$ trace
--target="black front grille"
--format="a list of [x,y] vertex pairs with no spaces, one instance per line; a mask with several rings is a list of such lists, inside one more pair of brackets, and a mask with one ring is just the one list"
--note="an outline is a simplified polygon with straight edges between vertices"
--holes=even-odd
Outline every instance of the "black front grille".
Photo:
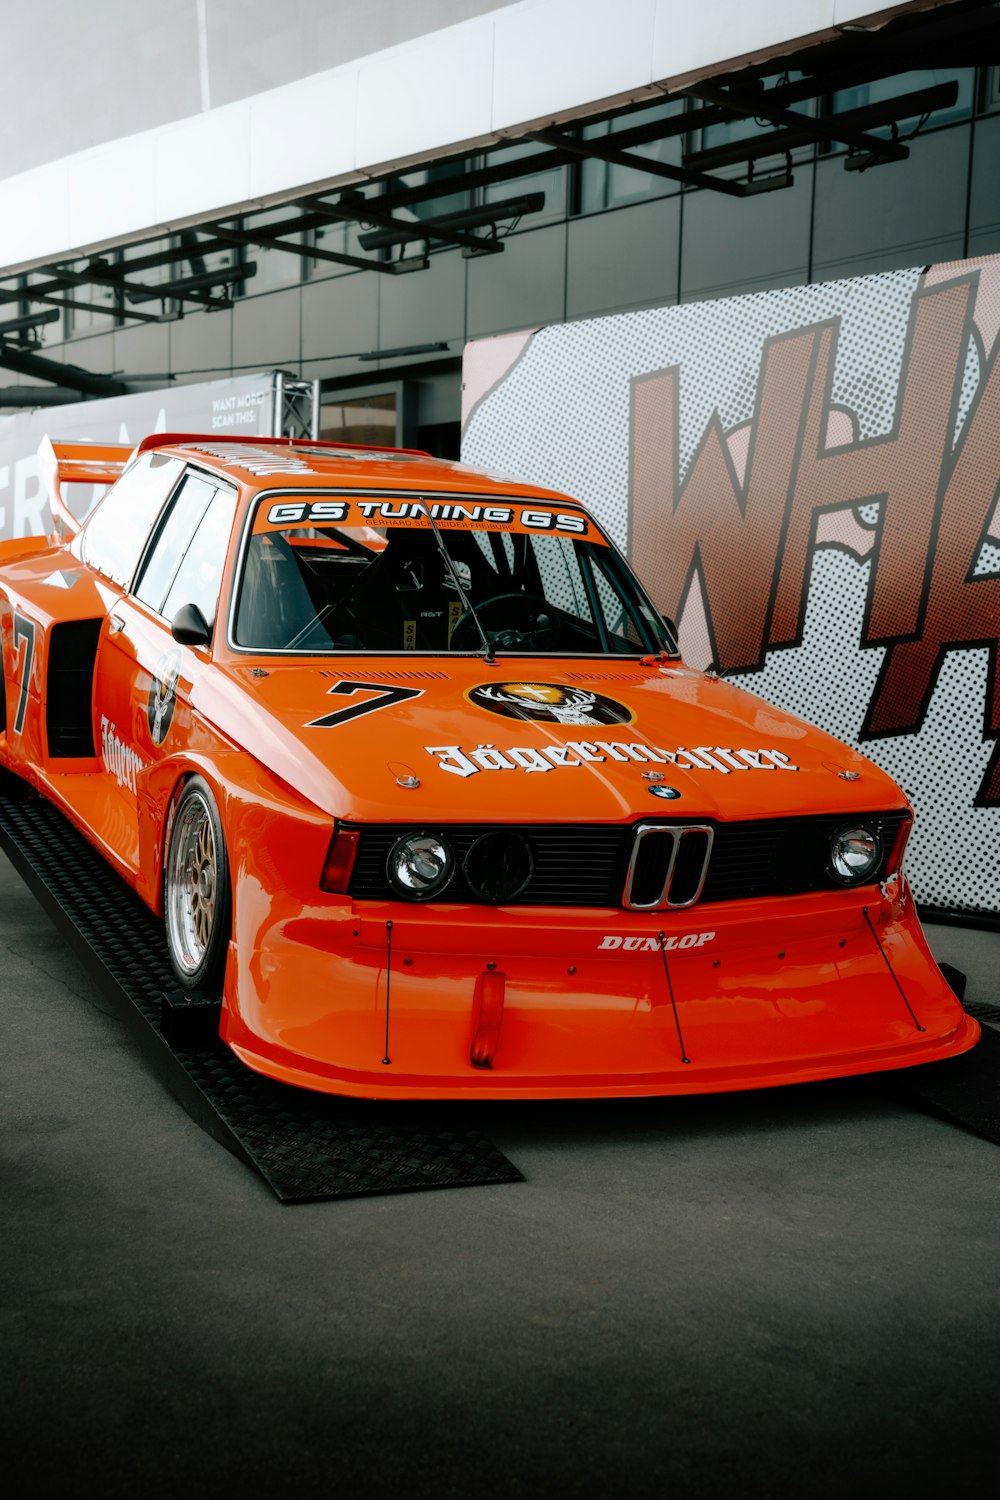
[[882,842],[883,858],[872,879],[884,878],[901,823],[909,814],[896,812],[853,819],[844,815],[804,818],[759,820],[743,823],[717,824],[708,875],[699,903],[803,892],[838,887],[825,871],[829,841],[836,830],[850,823],[863,822],[874,825]]
[[[716,825],[707,878],[698,904],[834,888],[837,884],[826,874],[826,853],[831,835],[839,828],[852,821],[874,824],[883,844],[883,860],[871,879],[883,879],[905,812],[895,812],[853,819],[845,815],[761,820]],[[531,849],[534,867],[529,884],[511,905],[548,906],[621,907],[636,827],[609,825],[503,825],[524,836]],[[395,841],[406,834],[422,831],[422,825],[363,825],[349,892],[356,900],[396,900],[386,874],[386,860]],[[482,904],[469,890],[460,867],[475,840],[497,828],[496,824],[462,824],[434,828],[448,839],[456,855],[456,872],[437,902]],[[689,900],[702,871],[706,836],[689,833],[681,842],[671,882],[670,902]],[[661,889],[670,840],[646,837],[641,843],[633,885],[646,893],[658,881]],[[664,820],[663,827],[683,826],[682,820]]]
[[[515,825],[513,830],[523,835],[531,849],[534,868],[529,884],[512,905],[606,906],[619,904],[631,843],[632,829],[615,826],[559,825]],[[350,885],[350,894],[357,899],[389,899],[394,897],[386,875],[386,860],[393,845],[402,835],[421,831],[420,826],[368,826],[362,828],[359,848]],[[497,829],[496,823],[439,827],[455,852],[457,869],[445,891],[437,901],[480,903],[468,888],[461,867],[475,840]]]

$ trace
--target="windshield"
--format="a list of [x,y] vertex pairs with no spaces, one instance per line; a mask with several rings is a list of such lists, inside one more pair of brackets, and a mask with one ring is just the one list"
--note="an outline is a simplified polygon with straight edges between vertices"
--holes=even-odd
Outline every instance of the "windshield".
[[369,499],[352,496],[269,496],[258,502],[244,551],[234,610],[233,645],[257,652],[448,652],[482,654],[485,646],[511,654],[646,654],[674,644],[622,558],[584,514],[532,501],[497,502],[470,496],[427,499],[437,530],[429,524],[422,500]]

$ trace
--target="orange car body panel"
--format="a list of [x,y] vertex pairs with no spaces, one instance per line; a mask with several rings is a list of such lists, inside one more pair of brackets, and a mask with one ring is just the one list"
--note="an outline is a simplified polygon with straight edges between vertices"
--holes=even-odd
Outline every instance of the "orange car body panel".
[[[164,620],[82,561],[78,539],[55,547],[38,538],[0,545],[0,613],[7,706],[0,761],[58,804],[153,909],[161,912],[164,847],[179,786],[194,772],[206,779],[218,803],[230,861],[233,919],[223,993],[221,1036],[251,1068],[302,1087],[365,1097],[594,1097],[723,1091],[892,1069],[964,1052],[979,1036],[932,960],[897,861],[882,884],[703,902],[682,909],[478,904],[354,898],[319,885],[335,826],[590,825],[621,827],[675,820],[721,827],[755,819],[909,813],[904,794],[878,767],[826,734],[675,658],[517,655],[344,653],[281,658],[230,646],[226,625],[247,513],[261,492],[311,504],[310,494],[345,496],[358,522],[357,495],[449,494],[548,510],[594,530],[594,521],[565,495],[499,480],[412,453],[354,451],[327,445],[166,435],[143,443],[232,484],[239,496],[212,648],[178,645]],[[52,753],[53,630],[79,620],[93,620],[92,754]],[[488,711],[470,694],[495,684],[570,684],[612,699],[628,717],[598,726],[514,719]],[[156,743],[152,719],[158,667],[169,656],[177,678],[170,730]],[[413,695],[325,728],[318,721],[344,703],[370,704],[396,682]],[[652,774],[667,777],[678,801],[654,803],[649,794]]]

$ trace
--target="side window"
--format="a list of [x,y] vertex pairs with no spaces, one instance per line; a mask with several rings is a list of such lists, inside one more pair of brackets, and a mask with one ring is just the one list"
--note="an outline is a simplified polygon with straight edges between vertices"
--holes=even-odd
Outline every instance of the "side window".
[[160,613],[171,621],[182,606],[189,603],[197,605],[210,626],[214,624],[218,606],[223,571],[237,506],[237,493],[227,488],[220,488],[214,494],[181,560]]
[[82,559],[122,588],[127,587],[132,578],[150,532],[166,500],[183,469],[183,461],[156,453],[142,454],[123,474],[101,502],[82,530],[80,544]]
[[137,598],[157,613],[162,613],[161,607],[180,564],[218,486],[203,476],[188,472],[177,489],[146,557],[135,590]]

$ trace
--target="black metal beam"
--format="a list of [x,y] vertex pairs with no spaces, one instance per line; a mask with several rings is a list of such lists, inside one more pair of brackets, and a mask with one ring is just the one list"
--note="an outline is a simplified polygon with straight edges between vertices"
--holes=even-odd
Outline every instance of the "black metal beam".
[[687,95],[719,106],[743,118],[764,118],[775,124],[793,127],[801,133],[804,139],[820,142],[835,140],[856,150],[868,152],[875,158],[890,160],[905,160],[909,154],[909,147],[837,125],[837,118],[820,116],[810,117],[799,114],[771,101],[766,91],[752,101],[705,84],[697,84],[684,91]]
[[65,388],[52,386],[31,387],[27,386],[0,387],[0,408],[18,408],[45,407],[75,403],[82,399],[80,392]]
[[[378,232],[396,235],[400,237],[386,243],[402,243],[433,238],[480,253],[495,253],[503,248],[500,244],[492,244],[457,229],[446,230],[430,235],[419,225],[411,221],[397,219],[387,212],[380,200],[366,200],[359,194],[343,194],[336,205],[317,201],[315,205],[317,211],[325,212],[333,219],[369,225]],[[361,242],[368,247],[374,242],[366,235]]]
[[198,294],[209,291],[212,287],[229,286],[235,282],[250,279],[256,274],[256,263],[248,262],[242,265],[203,272],[193,276],[153,286],[126,281],[121,282],[121,289],[130,302],[144,302],[158,299],[199,300]]
[[[410,240],[425,240],[434,239],[446,241],[455,237],[453,232],[477,227],[492,226],[509,219],[519,219],[526,214],[541,211],[545,203],[545,193],[537,192],[494,203],[485,203],[476,207],[437,217],[413,221],[394,221],[397,227],[377,230],[360,235],[360,243],[367,249],[390,246]],[[461,243],[466,239],[473,248],[473,253],[496,253],[504,248],[498,240],[487,240],[471,235],[463,235],[456,242]]]
[[67,387],[87,395],[100,397],[123,395],[129,391],[125,382],[33,354],[0,347],[0,366],[24,375]]
[[[239,245],[256,246],[263,249],[276,249],[305,258],[321,260],[358,269],[394,274],[392,263],[328,250],[324,247],[297,245],[282,239],[276,235],[248,230],[226,229],[213,225],[213,232],[221,240]],[[332,215],[313,214],[308,216],[311,221],[317,221],[316,227],[330,222]],[[289,225],[294,225],[294,232],[304,232],[301,220],[291,220]],[[281,225],[268,228],[285,228]],[[284,232],[293,232],[290,228]]]
[[[934,87],[916,91],[831,116],[814,118],[809,122],[814,128],[820,119],[834,127],[825,140],[846,143],[849,135],[953,105],[957,99],[958,85],[954,81]],[[736,164],[761,157],[784,153],[816,139],[815,129],[805,131],[796,125],[685,155],[684,161],[693,168],[703,170]]]
[[692,187],[704,188],[740,198],[745,195],[741,184],[690,169],[675,166],[619,149],[608,144],[610,137],[606,136],[583,139],[569,138],[553,130],[529,132],[528,139],[554,147],[576,157],[601,160],[612,164],[630,168]]
[[169,315],[153,315],[119,307],[41,294],[29,287],[17,290],[0,289],[0,302],[10,302],[21,301],[42,303],[54,307],[109,315],[118,318],[128,318],[144,322],[157,323],[172,320]]
[[8,320],[0,321],[0,336],[23,331],[28,331],[42,325],[50,323],[59,319],[60,315],[57,309],[53,309],[43,312],[24,315]]

